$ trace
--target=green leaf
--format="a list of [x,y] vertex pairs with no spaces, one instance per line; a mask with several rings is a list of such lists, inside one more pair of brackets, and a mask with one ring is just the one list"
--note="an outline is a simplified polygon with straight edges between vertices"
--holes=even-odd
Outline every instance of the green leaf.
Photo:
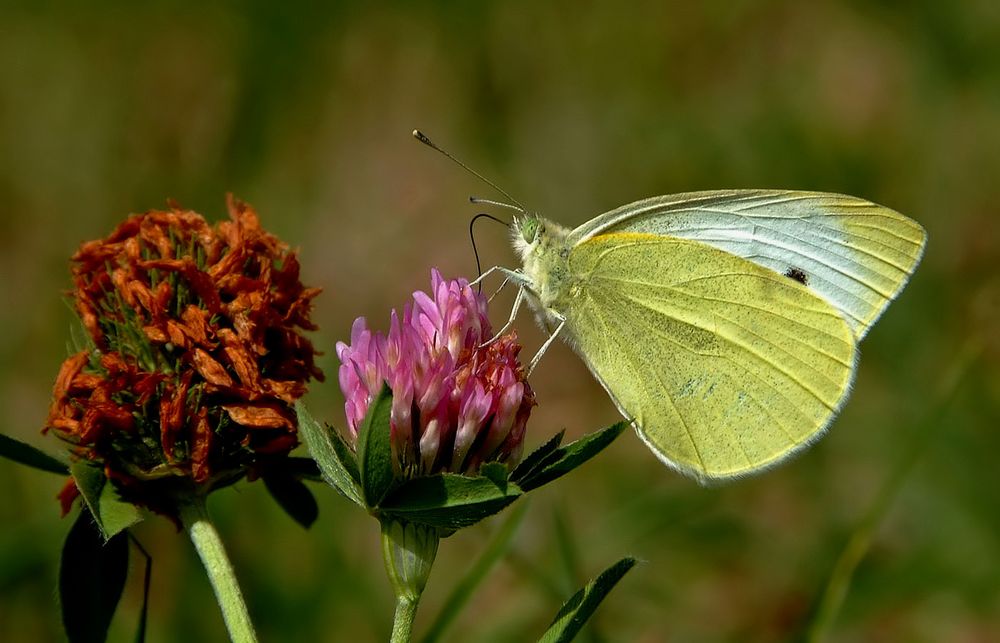
[[445,473],[410,480],[405,482],[385,499],[381,506],[382,514],[404,520],[423,524],[446,530],[452,530],[468,526],[500,511],[522,495],[521,489],[516,485],[505,480],[501,483],[486,477],[469,477],[456,474]]
[[499,486],[504,486],[508,480],[509,472],[506,464],[499,462],[489,462],[480,466],[479,471],[479,475],[489,479]]
[[297,522],[303,527],[307,529],[314,523],[318,516],[318,505],[310,490],[302,481],[288,475],[274,474],[263,478],[266,487],[278,504]]
[[607,569],[570,598],[562,607],[548,629],[539,640],[539,643],[567,643],[573,639],[606,596],[618,582],[636,563],[636,559],[625,557]]
[[288,456],[281,456],[276,458],[274,462],[268,464],[262,475],[270,475],[274,472],[279,472],[284,475],[288,475],[297,479],[302,479],[317,482],[322,482],[323,478],[318,466],[312,457]]
[[70,464],[70,470],[87,506],[97,523],[106,540],[109,540],[123,530],[143,520],[143,515],[139,508],[132,504],[121,500],[115,490],[113,485],[108,482],[102,469],[84,461],[77,461]]
[[595,432],[567,445],[554,450],[521,478],[511,478],[526,492],[548,483],[575,469],[596,455],[615,440],[629,425],[626,421],[622,421],[600,431]]
[[365,506],[357,475],[352,475],[350,468],[358,469],[353,455],[347,449],[348,458],[342,458],[336,446],[339,437],[331,437],[333,432],[322,426],[309,414],[302,401],[296,403],[299,433],[305,442],[325,481],[347,498],[361,507]]
[[28,444],[0,433],[0,456],[31,467],[48,472],[65,475],[69,473],[69,466],[63,462]]
[[538,464],[550,456],[559,446],[565,434],[565,429],[556,434],[542,445],[536,449],[523,459],[511,472],[510,479],[515,481],[522,480],[536,468]]
[[105,641],[110,622],[122,594],[128,570],[128,539],[126,533],[119,533],[106,541],[88,510],[84,507],[71,529],[63,547],[60,568],[59,588],[63,623],[70,643],[96,643]]
[[361,485],[368,508],[378,507],[396,482],[392,459],[390,420],[392,397],[391,390],[384,384],[382,390],[370,403],[367,414],[359,428],[357,446]]
[[340,433],[336,431],[330,431],[332,444],[337,456],[344,466],[348,474],[358,489],[360,489],[360,472],[356,455]]
[[481,555],[454,587],[423,639],[422,643],[436,643],[472,597],[490,571],[509,551],[515,535],[526,513],[529,503],[523,503],[512,511]]

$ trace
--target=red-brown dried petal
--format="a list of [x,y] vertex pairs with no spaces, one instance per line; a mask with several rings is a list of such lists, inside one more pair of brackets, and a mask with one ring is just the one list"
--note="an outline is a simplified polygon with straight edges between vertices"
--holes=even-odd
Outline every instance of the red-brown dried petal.
[[57,496],[61,507],[61,516],[66,516],[72,509],[73,503],[81,495],[74,479],[71,475],[66,481]]
[[247,388],[255,392],[261,392],[261,381],[259,369],[255,360],[249,353],[232,330],[228,329],[220,329],[218,335],[223,344],[223,351],[230,365],[236,373],[241,383]]
[[99,347],[103,347],[103,339],[99,324],[96,308],[88,301],[81,298],[77,300],[76,309],[77,313],[88,335]]
[[201,348],[195,348],[192,354],[194,366],[200,375],[208,382],[215,385],[230,387],[233,385],[233,381],[223,365]]
[[210,330],[208,323],[208,313],[202,309],[190,304],[183,312],[181,317],[185,327],[185,331],[195,344],[206,346],[209,342]]
[[155,248],[161,258],[170,258],[174,256],[173,245],[163,226],[159,225],[152,225],[152,221],[147,218],[141,228],[140,235],[143,240]]
[[128,284],[127,290],[131,293],[131,297],[136,303],[135,308],[138,313],[144,310],[148,312],[148,317],[153,319],[161,317],[165,311],[159,309],[158,302],[153,293],[147,286],[140,281],[133,278]]
[[210,458],[213,434],[207,415],[206,409],[202,407],[199,412],[193,431],[191,450],[191,457],[192,475],[195,481],[200,483],[208,480],[212,474],[209,462]]
[[146,337],[153,343],[166,343],[170,340],[165,332],[161,328],[151,325],[143,326],[143,331]]
[[57,417],[50,417],[44,430],[51,428],[59,430],[67,435],[75,435],[79,433],[80,429],[80,421],[71,417],[62,416]]
[[137,302],[129,285],[130,277],[128,271],[124,268],[119,267],[111,272],[111,280],[114,288],[120,295],[126,304],[134,309],[137,305]]
[[172,461],[174,448],[179,434],[187,422],[187,415],[186,411],[187,395],[193,376],[192,371],[187,371],[182,376],[176,387],[167,386],[160,400],[160,421],[161,445],[164,453],[168,459]]
[[102,401],[92,403],[85,412],[80,427],[80,440],[84,443],[92,443],[103,433],[118,431],[130,431],[134,426],[134,418],[129,410],[118,406],[111,402]]
[[54,385],[53,398],[59,400],[63,399],[67,394],[73,381],[87,363],[89,359],[89,355],[87,351],[82,351],[66,359],[61,366]]
[[281,433],[266,441],[262,441],[252,440],[256,435],[251,437],[252,447],[255,452],[266,454],[274,454],[289,451],[299,444],[295,435],[290,433]]
[[251,404],[231,404],[223,406],[234,422],[244,426],[256,428],[281,428],[294,429],[295,425],[287,406],[282,404],[263,402]]
[[187,348],[188,345],[186,329],[179,323],[172,319],[167,321],[167,331],[170,341],[176,346],[182,348]]
[[301,397],[305,394],[307,388],[305,384],[299,381],[278,381],[268,379],[264,381],[264,388],[272,395],[289,404],[293,404]]
[[69,392],[75,394],[92,390],[98,386],[102,380],[102,376],[92,373],[78,373],[74,378],[69,388]]
[[131,389],[137,396],[137,405],[142,406],[146,404],[158,390],[159,384],[166,379],[167,375],[159,373],[153,373],[149,374],[139,375],[138,379],[132,384]]

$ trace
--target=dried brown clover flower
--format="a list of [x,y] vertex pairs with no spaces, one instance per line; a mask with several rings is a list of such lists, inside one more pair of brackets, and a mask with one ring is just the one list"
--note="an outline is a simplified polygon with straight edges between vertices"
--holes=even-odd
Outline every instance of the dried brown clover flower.
[[[67,443],[75,456],[101,466],[125,499],[169,514],[173,512],[163,496],[174,482],[187,481],[203,493],[252,473],[262,460],[284,456],[298,443],[293,403],[305,393],[308,380],[324,378],[314,362],[316,351],[301,331],[316,329],[309,317],[317,288],[306,288],[300,281],[297,255],[273,235],[262,229],[254,209],[230,196],[228,203],[230,219],[211,227],[200,214],[175,207],[128,217],[108,238],[84,243],[73,257],[74,303],[88,337],[87,346],[65,360],[57,378],[46,426]],[[66,512],[78,493],[71,480],[60,496]]]

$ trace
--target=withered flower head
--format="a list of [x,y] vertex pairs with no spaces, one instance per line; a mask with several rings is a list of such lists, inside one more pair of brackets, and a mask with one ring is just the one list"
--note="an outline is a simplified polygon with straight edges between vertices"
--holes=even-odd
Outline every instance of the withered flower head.
[[[74,455],[100,465],[126,499],[169,513],[158,494],[178,480],[191,480],[204,491],[242,477],[264,458],[285,456],[298,442],[293,404],[305,392],[307,380],[323,377],[314,362],[315,351],[301,331],[316,329],[309,318],[312,300],[320,291],[301,284],[297,257],[287,246],[262,228],[252,207],[229,197],[229,220],[212,227],[197,213],[174,208],[129,217],[106,239],[84,243],[73,257],[74,303],[88,336],[88,346],[65,361],[56,380],[46,431],[52,430],[69,445]],[[75,488],[68,486],[61,496],[65,512],[76,495]]]

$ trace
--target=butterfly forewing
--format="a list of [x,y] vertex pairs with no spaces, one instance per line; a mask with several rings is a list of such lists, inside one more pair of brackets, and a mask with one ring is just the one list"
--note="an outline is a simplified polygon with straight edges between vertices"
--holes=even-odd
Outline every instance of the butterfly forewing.
[[568,240],[573,245],[604,234],[629,232],[667,235],[700,241],[784,275],[790,275],[838,309],[847,319],[859,340],[905,284],[924,251],[925,233],[918,224],[894,211],[862,199],[836,194],[771,190],[727,190],[660,196],[632,203],[603,214],[574,230]]
[[633,419],[641,436],[665,463],[698,478],[723,478],[754,472],[778,461],[817,438],[843,403],[853,376],[856,344],[851,327],[839,311],[800,283],[705,243],[657,234],[617,233],[595,235],[571,247],[564,295],[551,303],[564,316],[573,344],[626,416]]

